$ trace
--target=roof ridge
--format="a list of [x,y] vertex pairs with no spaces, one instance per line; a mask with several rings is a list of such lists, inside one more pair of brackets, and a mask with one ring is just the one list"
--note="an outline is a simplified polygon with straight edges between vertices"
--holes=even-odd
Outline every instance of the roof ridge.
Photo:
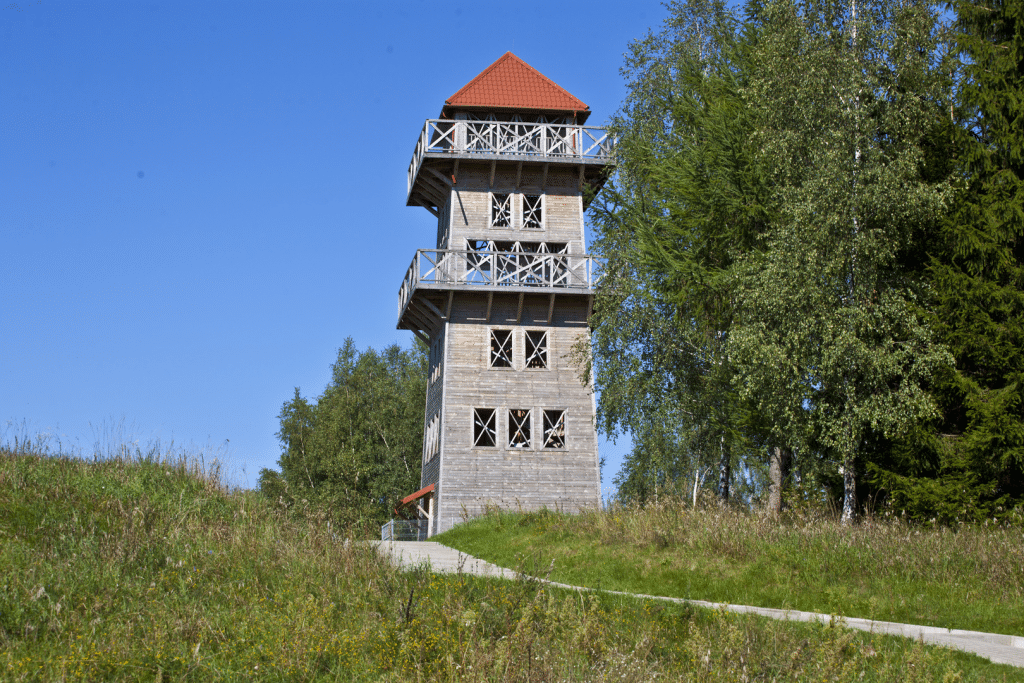
[[445,106],[475,108],[518,109],[588,112],[590,107],[512,52],[507,51],[445,101]]

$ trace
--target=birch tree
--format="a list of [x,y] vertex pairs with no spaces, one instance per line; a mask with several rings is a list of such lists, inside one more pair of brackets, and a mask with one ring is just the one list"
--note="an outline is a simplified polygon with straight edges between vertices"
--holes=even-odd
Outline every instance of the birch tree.
[[774,0],[748,6],[748,20],[757,26],[759,38],[743,93],[748,107],[755,113],[751,139],[771,193],[772,218],[759,248],[740,255],[735,270],[736,317],[732,327],[731,348],[740,395],[753,403],[777,440],[796,446],[810,441],[826,452],[843,474],[843,522],[855,520],[858,452],[867,434],[895,435],[935,412],[925,386],[934,373],[952,360],[918,315],[919,286],[900,264],[920,232],[934,229],[950,201],[950,180],[926,178],[922,172],[927,137],[948,104],[948,84],[943,75],[941,36],[934,8],[925,3],[898,3],[887,0],[836,2]]

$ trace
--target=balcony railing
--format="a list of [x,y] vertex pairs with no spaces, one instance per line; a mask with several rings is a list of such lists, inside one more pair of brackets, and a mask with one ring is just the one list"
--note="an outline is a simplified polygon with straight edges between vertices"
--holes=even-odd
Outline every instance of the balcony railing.
[[485,287],[493,291],[508,287],[555,291],[592,290],[598,278],[596,262],[592,256],[554,253],[510,252],[466,250],[434,250],[422,249],[417,251],[401,286],[398,301],[398,313],[401,318],[416,288],[443,289]]
[[574,125],[516,122],[428,119],[418,139],[408,171],[408,191],[411,191],[423,159],[427,154],[434,153],[472,155],[508,155],[534,157],[553,157],[559,160],[573,160],[610,161],[615,141],[609,137],[606,128]]

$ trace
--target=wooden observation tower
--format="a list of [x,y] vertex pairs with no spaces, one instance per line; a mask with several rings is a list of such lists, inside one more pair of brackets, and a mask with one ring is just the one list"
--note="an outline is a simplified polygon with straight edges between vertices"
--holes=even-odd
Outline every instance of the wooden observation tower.
[[544,507],[573,511],[600,504],[600,479],[592,388],[582,385],[569,355],[572,346],[587,334],[594,294],[595,266],[584,245],[584,212],[588,186],[600,186],[612,161],[612,143],[604,129],[583,125],[590,112],[588,106],[509,52],[445,101],[439,118],[425,121],[408,170],[408,205],[425,207],[437,220],[436,249],[418,249],[401,286],[398,299],[398,328],[411,330],[430,346],[421,489],[404,499],[429,520],[427,536],[448,529],[464,511],[476,515],[489,505],[532,510]]

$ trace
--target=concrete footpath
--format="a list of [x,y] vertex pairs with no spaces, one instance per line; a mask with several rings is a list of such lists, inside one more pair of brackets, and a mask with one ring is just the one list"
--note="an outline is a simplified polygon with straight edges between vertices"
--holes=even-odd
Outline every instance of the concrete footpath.
[[[984,657],[996,663],[1024,667],[1024,637],[990,633],[888,622],[857,618],[844,617],[841,622],[847,627],[864,631],[911,638],[930,644],[946,646]],[[461,572],[483,577],[516,578],[516,572],[473,557],[435,542],[376,542],[379,551],[398,567],[409,569],[427,565],[435,572]],[[834,617],[818,613],[756,607],[614,591],[603,591],[612,594],[698,606],[713,609],[724,609],[732,612],[753,614],[783,620],[829,623]],[[546,581],[550,585],[571,590],[588,591],[593,589]]]

